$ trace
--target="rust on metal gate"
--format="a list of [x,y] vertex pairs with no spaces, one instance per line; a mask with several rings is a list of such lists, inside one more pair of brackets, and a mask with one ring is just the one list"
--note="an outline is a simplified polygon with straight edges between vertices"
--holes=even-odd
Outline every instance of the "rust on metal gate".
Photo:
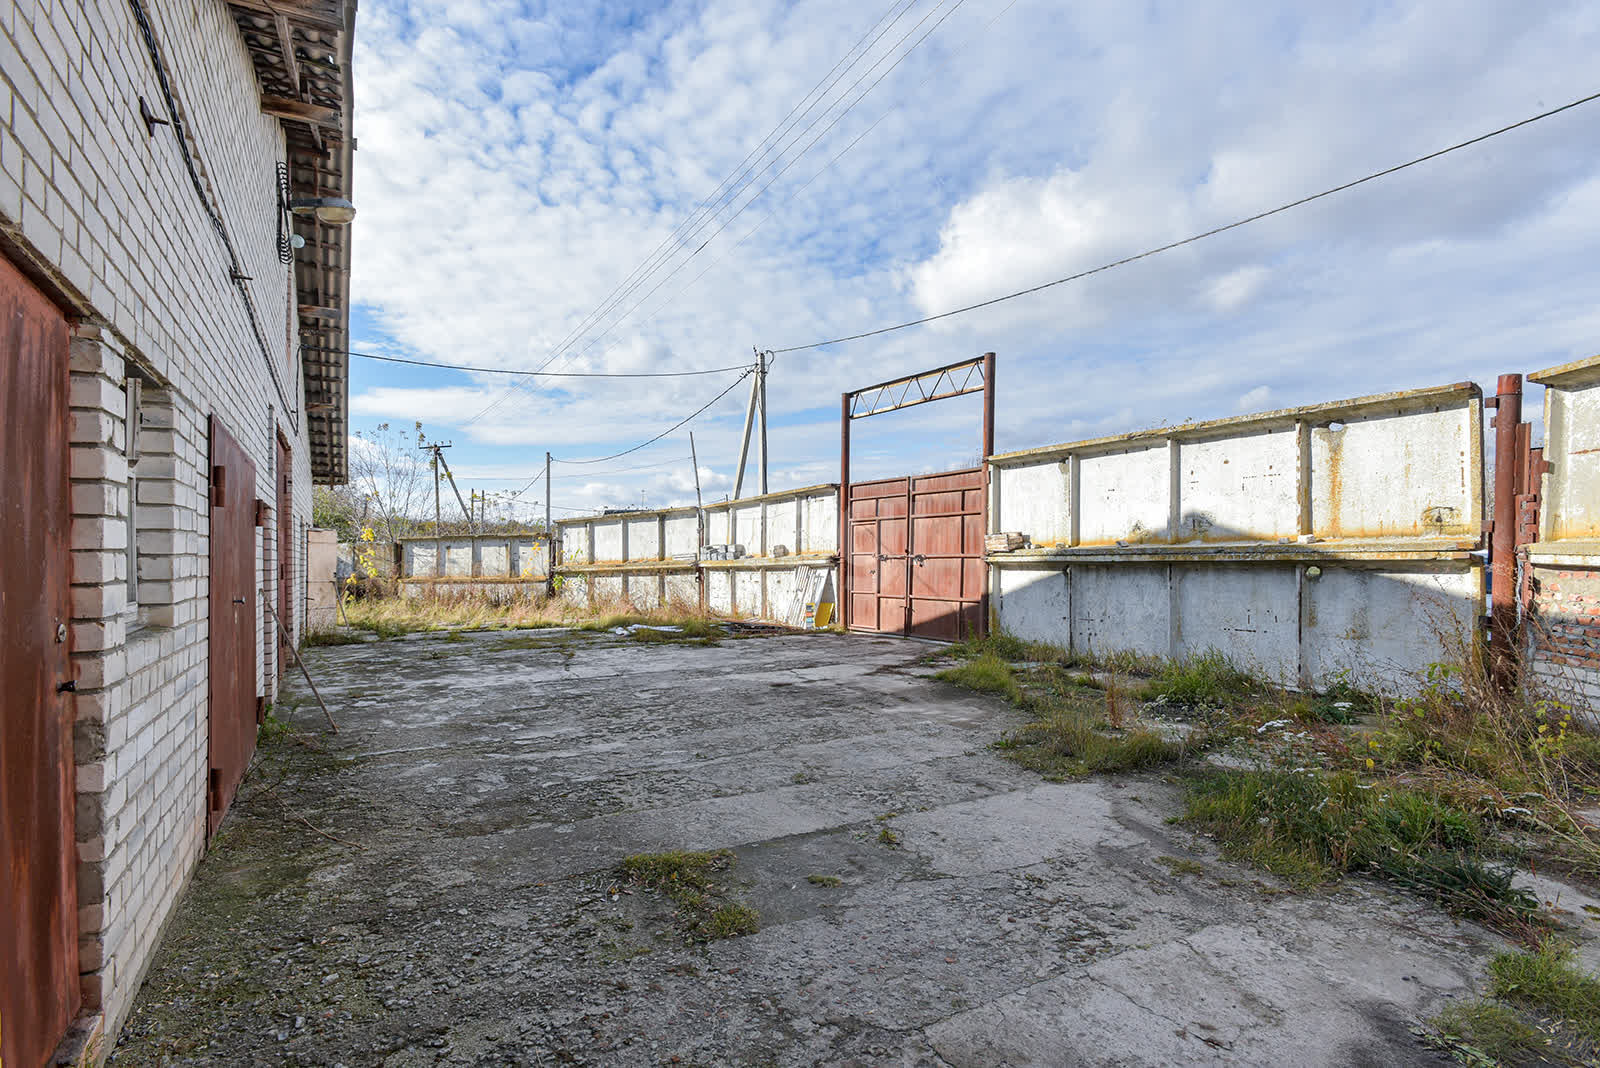
[[256,720],[255,467],[250,459],[216,414],[210,420],[211,507],[210,512],[209,641],[208,835],[216,833],[254,751],[257,729]]
[[987,467],[850,484],[850,421],[938,400],[979,392],[984,395],[980,446],[985,460],[993,451],[995,353],[985,355],[843,394],[841,408],[840,607],[847,629],[905,634],[949,640],[988,632],[988,571],[985,559],[989,475]]
[[68,325],[62,314],[9,262],[0,257],[0,472],[11,501],[0,513],[0,552],[8,563],[0,605],[0,679],[5,711],[0,717],[0,1064],[36,1068],[49,1060],[79,1007],[73,740],[69,554],[68,409]]

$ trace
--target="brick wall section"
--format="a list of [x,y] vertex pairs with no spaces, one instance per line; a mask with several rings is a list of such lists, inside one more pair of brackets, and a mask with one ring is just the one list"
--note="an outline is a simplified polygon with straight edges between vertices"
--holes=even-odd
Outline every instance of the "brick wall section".
[[[254,70],[231,15],[220,0],[143,0],[205,190],[240,255],[257,327],[229,276],[230,262],[185,166],[171,127],[148,134],[138,115],[141,96],[158,116],[166,107],[130,0],[12,0],[0,5],[0,237],[80,324],[70,352],[71,453],[74,664],[77,672],[79,919],[85,1012],[100,1013],[113,1038],[183,888],[204,848],[207,724],[208,416],[218,414],[257,465],[256,496],[272,503],[271,520],[257,541],[260,585],[275,598],[275,524],[303,527],[310,516],[311,480],[299,377],[290,348],[295,303],[291,270],[277,259],[275,169],[285,150],[278,121],[261,114]],[[134,372],[144,381],[136,501],[130,495],[125,389]],[[277,516],[273,443],[279,431],[292,443],[294,510]],[[278,666],[270,614],[259,605],[258,693],[273,694]],[[128,604],[128,538],[137,529],[138,605]],[[304,560],[294,560],[297,605],[303,603]]]
[[1530,642],[1530,669],[1535,677],[1559,698],[1573,701],[1592,715],[1600,718],[1600,566],[1532,565],[1536,591],[1529,620]]

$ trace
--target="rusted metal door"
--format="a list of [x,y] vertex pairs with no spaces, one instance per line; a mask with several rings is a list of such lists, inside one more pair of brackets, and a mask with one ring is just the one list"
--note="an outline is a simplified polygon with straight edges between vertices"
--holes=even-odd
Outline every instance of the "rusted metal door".
[[951,641],[984,633],[983,599],[988,587],[984,547],[985,509],[984,469],[978,468],[910,479],[910,537],[906,561],[910,588],[908,634]]
[[0,512],[0,560],[5,561],[0,607],[0,1065],[34,1068],[48,1061],[79,1007],[74,829],[73,701],[71,697],[68,448],[68,327],[63,315],[9,263],[0,258],[0,473],[7,500]]
[[277,617],[283,626],[274,628],[278,636],[278,651],[277,662],[280,678],[292,655],[289,645],[294,628],[293,605],[293,555],[292,456],[287,440],[280,434],[277,439],[277,470],[278,476],[276,526],[278,597]]
[[909,480],[901,478],[852,485],[848,488],[850,624],[852,629],[904,633],[906,628],[908,579],[905,563],[908,542]]
[[215,414],[210,421],[211,507],[209,562],[209,750],[208,834],[216,832],[254,751],[256,732],[255,468],[251,460]]
[[980,468],[933,475],[898,478],[850,485],[847,503],[850,544],[848,581],[851,629],[904,634],[950,640],[983,633],[987,569],[984,557],[984,471]]

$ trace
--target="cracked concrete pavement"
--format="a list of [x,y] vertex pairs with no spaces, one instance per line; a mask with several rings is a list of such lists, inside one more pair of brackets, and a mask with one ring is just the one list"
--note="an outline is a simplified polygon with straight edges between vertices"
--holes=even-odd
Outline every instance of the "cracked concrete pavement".
[[[1350,881],[1330,893],[1290,894],[1166,820],[1179,810],[1179,787],[1154,774],[1048,784],[988,750],[1018,715],[1002,703],[930,679],[927,644],[897,639],[793,634],[725,641],[718,647],[639,643],[613,635],[484,633],[313,649],[306,657],[342,728],[338,735],[268,744],[169,932],[113,1058],[113,1064],[634,1064],[1153,1065],[1188,1064],[1400,1065],[1446,1063],[1411,1035],[1416,1022],[1476,990],[1497,937],[1381,886]],[[683,941],[666,898],[618,885],[614,865],[632,852],[732,848],[736,894],[762,914],[759,933],[703,945]],[[294,679],[283,703],[297,729],[315,732],[321,716]]]

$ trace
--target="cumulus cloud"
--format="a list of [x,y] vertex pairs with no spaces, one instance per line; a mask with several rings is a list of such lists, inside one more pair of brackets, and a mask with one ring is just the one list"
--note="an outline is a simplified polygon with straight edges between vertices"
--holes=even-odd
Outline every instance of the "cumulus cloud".
[[[638,372],[743,363],[754,346],[781,348],[940,312],[1121,258],[1474,135],[1590,91],[1600,9],[1576,0],[1529,7],[1470,0],[1447,9],[1414,0],[1373,8],[1309,3],[1268,11],[1207,2],[1162,7],[1027,0],[967,3],[802,158],[803,136],[732,205],[716,204],[715,190],[878,16],[850,0],[716,0],[648,6],[551,4],[533,0],[394,0],[364,11],[356,54],[359,206],[352,285],[376,344],[431,360],[486,366]],[[1273,383],[1272,403],[1295,404],[1532,368],[1592,352],[1599,327],[1591,236],[1600,217],[1600,175],[1578,111],[1237,231],[1055,289],[922,328],[778,357],[769,384],[774,485],[836,479],[838,392],[990,349],[1000,354],[997,442],[1002,450],[1228,412]],[[507,381],[357,364],[350,403],[360,419],[423,422],[455,440],[460,466],[534,475],[546,449],[565,459],[604,456],[666,429],[726,387],[728,378]],[[944,404],[893,415],[862,462],[890,473],[961,461],[971,444],[951,437],[962,416]],[[557,502],[574,506],[693,499],[687,464],[597,476],[558,466]],[[743,384],[694,424],[705,486],[730,487],[746,390]],[[688,453],[683,433],[600,469],[653,464]],[[629,272],[659,248],[666,270],[634,287]],[[667,239],[710,198],[705,226],[684,242]],[[915,0],[885,45],[935,6]],[[735,209],[771,177],[771,188],[735,218]]]

